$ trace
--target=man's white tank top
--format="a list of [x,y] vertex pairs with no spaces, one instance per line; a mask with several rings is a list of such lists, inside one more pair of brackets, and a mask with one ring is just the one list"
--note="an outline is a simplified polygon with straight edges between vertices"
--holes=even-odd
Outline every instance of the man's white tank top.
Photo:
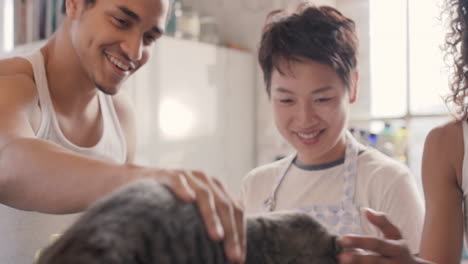
[[[42,52],[38,51],[25,57],[32,65],[42,113],[41,123],[36,135],[39,138],[52,141],[67,149],[93,158],[120,163],[124,163],[126,159],[126,142],[122,132],[118,118],[116,114],[111,96],[98,92],[99,102],[103,120],[103,135],[95,146],[87,148],[80,147],[70,142],[62,133],[57,120],[50,96]],[[52,234],[61,233],[75,221],[79,214],[67,215],[53,215],[17,210],[0,204],[0,264],[30,264],[34,262],[34,256],[37,250],[48,245]]]
[[78,146],[69,141],[63,134],[58,123],[50,96],[46,73],[42,53],[38,51],[29,56],[25,57],[32,65],[42,113],[40,126],[36,134],[37,137],[43,139],[54,142],[67,149],[86,156],[102,160],[113,161],[119,163],[124,163],[126,159],[126,142],[121,129],[119,120],[115,111],[112,96],[104,94],[98,90],[98,96],[103,122],[103,134],[100,140],[95,146],[87,148]]

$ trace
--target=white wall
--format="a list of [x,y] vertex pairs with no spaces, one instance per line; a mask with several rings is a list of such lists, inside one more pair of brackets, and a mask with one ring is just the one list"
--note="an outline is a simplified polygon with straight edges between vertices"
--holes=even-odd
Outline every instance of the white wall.
[[13,0],[1,0],[0,3],[0,52],[5,52],[10,51],[13,47],[13,18],[14,14],[13,13]]
[[4,12],[5,8],[4,9],[5,3],[4,1],[0,1],[0,52],[5,52],[4,41],[5,43],[5,34],[4,30],[5,20]]

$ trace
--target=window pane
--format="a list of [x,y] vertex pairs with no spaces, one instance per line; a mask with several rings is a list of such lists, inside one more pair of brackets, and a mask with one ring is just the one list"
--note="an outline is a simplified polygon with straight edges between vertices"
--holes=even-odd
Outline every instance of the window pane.
[[0,52],[4,52],[11,51],[13,47],[13,0],[4,0],[0,2]]
[[381,117],[401,116],[406,114],[407,110],[406,96],[407,78],[407,57],[406,10],[406,0],[396,0],[390,1],[374,0],[370,0],[370,43],[371,105],[371,115]]
[[448,81],[448,76],[446,67],[444,66],[443,53],[440,48],[444,40],[444,29],[440,18],[442,8],[443,0],[408,0],[409,8],[409,22],[410,70],[410,112],[413,114],[436,114],[446,112],[442,97],[447,93]]

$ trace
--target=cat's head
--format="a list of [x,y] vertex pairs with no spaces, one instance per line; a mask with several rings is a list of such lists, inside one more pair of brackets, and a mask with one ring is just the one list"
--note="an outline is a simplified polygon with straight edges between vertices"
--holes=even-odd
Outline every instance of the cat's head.
[[205,230],[201,216],[195,204],[182,201],[175,196],[172,191],[152,180],[143,180],[128,185],[116,191],[97,202],[88,210],[52,245],[45,250],[41,255],[37,264],[101,264],[106,263],[121,264],[226,264],[222,242],[212,241]]
[[[195,204],[181,201],[167,188],[152,181],[141,181],[127,186],[98,202],[91,208],[50,247],[41,256],[38,264],[99,264],[104,263],[125,264],[140,263],[163,264],[227,264],[222,243],[212,241],[205,230],[202,218]],[[306,214],[290,212],[279,212],[270,214],[247,217],[247,264],[273,264],[277,263],[314,264],[332,264],[339,249],[333,236],[329,234],[318,222]]]
[[262,258],[271,259],[271,262],[264,263],[295,263],[299,264],[306,263],[322,264],[329,263],[336,263],[336,256],[341,252],[341,248],[336,241],[336,236],[331,234],[318,222],[310,216],[302,212],[284,211],[258,215],[247,217],[247,224],[248,250],[247,256],[249,263],[254,263]]

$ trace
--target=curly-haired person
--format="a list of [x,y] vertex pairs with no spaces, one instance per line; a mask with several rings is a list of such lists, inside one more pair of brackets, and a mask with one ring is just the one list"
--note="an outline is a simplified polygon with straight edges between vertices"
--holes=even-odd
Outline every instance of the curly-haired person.
[[468,13],[468,0],[446,0],[446,10],[451,20],[447,35],[445,48],[446,56],[454,69],[450,87],[451,93],[445,101],[455,107],[454,119],[431,130],[425,141],[422,169],[422,179],[426,205],[426,212],[420,251],[420,257],[425,260],[419,259],[412,256],[401,237],[398,229],[383,215],[368,215],[386,235],[386,239],[358,237],[344,237],[341,244],[345,247],[367,249],[377,254],[344,253],[341,257],[341,263],[384,263],[417,264],[430,262],[445,264],[451,264],[460,263],[463,244],[463,234],[465,229],[465,239],[467,238],[466,229],[468,222],[467,214],[468,168],[468,160],[465,156],[468,152],[468,99],[467,95],[468,83],[467,67],[468,63],[468,37],[467,33]]

